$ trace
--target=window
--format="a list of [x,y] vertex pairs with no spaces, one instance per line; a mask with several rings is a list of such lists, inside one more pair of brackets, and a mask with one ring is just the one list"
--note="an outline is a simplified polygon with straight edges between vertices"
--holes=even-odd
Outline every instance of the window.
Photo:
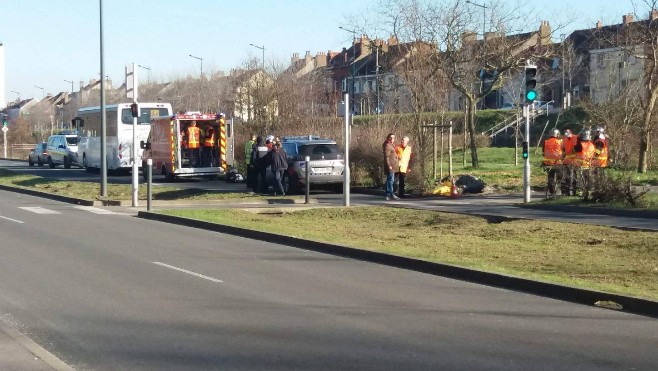
[[77,146],[78,142],[78,138],[77,136],[75,137],[66,137],[66,142],[67,142],[69,146]]
[[[167,108],[140,108],[140,116],[138,119],[138,124],[142,125],[146,125],[150,124],[151,116],[166,116],[169,114]],[[131,112],[129,108],[124,108],[121,112],[121,122],[124,124],[133,124],[133,118]]]

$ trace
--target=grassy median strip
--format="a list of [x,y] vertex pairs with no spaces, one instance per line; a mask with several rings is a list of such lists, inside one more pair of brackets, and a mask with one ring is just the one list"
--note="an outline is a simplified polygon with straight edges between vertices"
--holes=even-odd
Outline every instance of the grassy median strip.
[[[0,184],[38,191],[86,200],[100,200],[100,182],[65,181],[25,174],[20,174],[4,169],[0,169]],[[264,197],[247,193],[230,193],[197,189],[184,189],[166,186],[153,187],[153,200],[214,200],[251,198],[256,199]],[[132,185],[128,184],[107,184],[107,197],[103,200],[131,200]],[[139,198],[145,200],[147,196],[147,188],[145,184],[139,184]]]
[[627,231],[609,227],[529,220],[492,223],[481,217],[420,210],[399,209],[383,207],[357,207],[353,208],[317,208],[272,215],[257,214],[241,210],[166,210],[161,213],[273,233],[338,244],[430,261],[443,263],[585,288],[658,300],[658,232]]

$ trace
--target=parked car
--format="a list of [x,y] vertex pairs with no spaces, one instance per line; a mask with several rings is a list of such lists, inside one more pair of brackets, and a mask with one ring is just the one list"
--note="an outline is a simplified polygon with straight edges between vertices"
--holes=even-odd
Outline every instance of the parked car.
[[43,142],[36,145],[31,151],[28,156],[28,162],[29,166],[34,166],[36,162],[39,166],[43,166],[48,161],[47,142]]
[[51,168],[61,165],[68,169],[72,166],[80,166],[80,162],[78,160],[78,142],[79,138],[76,132],[64,131],[49,137],[47,144],[47,151],[48,153],[47,162]]
[[[342,153],[334,140],[310,136],[299,136],[297,137],[282,137],[282,145],[288,156],[288,170],[284,175],[282,182],[286,194],[299,193],[305,189],[305,175],[306,167],[309,166],[309,183],[312,188],[326,188],[338,192],[342,192],[343,184],[344,159]],[[273,175],[269,169],[267,179],[269,184],[274,184],[275,180]],[[306,164],[305,157],[310,156],[310,162]]]

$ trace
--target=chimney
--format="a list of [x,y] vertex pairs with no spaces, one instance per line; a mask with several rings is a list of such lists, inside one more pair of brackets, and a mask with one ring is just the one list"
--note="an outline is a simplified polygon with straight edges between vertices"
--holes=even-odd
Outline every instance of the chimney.
[[293,64],[298,61],[300,60],[299,55],[298,53],[293,53],[292,56],[291,60],[291,64]]
[[633,22],[634,20],[634,18],[632,14],[627,14],[622,17],[622,21],[623,25],[628,25],[628,24]]
[[310,55],[310,51],[306,51],[305,58],[304,58],[306,63],[307,63],[311,62],[312,58],[311,53]]
[[84,81],[80,80],[79,82],[80,90],[81,91],[83,90],[84,86],[85,86]]
[[653,8],[650,14],[650,17],[649,17],[651,21],[658,19],[658,10],[654,9]]
[[398,44],[398,40],[396,36],[392,35],[391,35],[388,40],[387,43],[389,46],[397,45]]
[[597,21],[596,25],[596,29],[602,29],[603,25],[602,21],[600,20],[598,21]]
[[317,68],[322,67],[326,67],[328,62],[327,61],[327,54],[324,52],[319,52],[316,54],[315,61],[315,67]]
[[462,43],[465,44],[466,44],[474,42],[477,40],[477,33],[472,31],[466,31],[461,34]]
[[552,30],[548,21],[542,21],[540,25],[539,32],[539,44],[542,45],[547,45],[551,44],[551,36]]

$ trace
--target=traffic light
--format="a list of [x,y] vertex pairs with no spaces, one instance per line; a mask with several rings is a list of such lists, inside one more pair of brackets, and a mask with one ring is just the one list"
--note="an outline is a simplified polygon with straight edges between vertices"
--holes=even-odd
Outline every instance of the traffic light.
[[7,115],[4,115],[3,113],[2,118],[2,126],[4,127],[8,126],[8,124]]
[[525,92],[525,100],[527,104],[533,104],[537,97],[536,85],[537,85],[536,77],[537,71],[537,66],[533,65],[525,65],[525,83],[526,87]]
[[528,150],[528,142],[524,141],[523,143],[522,141],[522,155],[523,159],[528,159],[529,155]]
[[131,107],[131,113],[133,118],[135,118],[139,117],[139,112],[137,103],[132,103],[130,107]]

